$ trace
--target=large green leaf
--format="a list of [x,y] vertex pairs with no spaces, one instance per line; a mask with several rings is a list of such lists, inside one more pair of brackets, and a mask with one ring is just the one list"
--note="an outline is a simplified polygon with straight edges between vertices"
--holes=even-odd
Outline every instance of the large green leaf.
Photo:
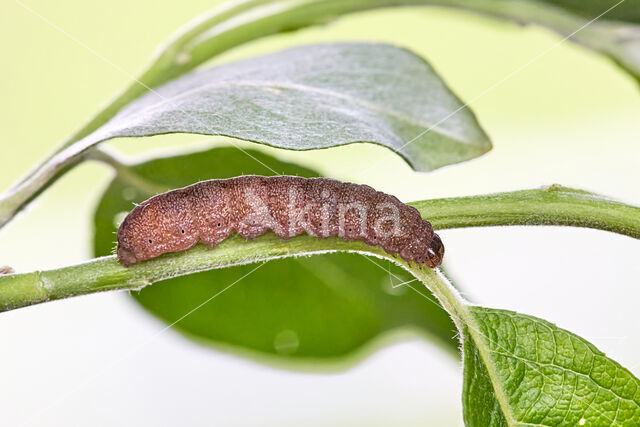
[[[81,139],[68,142],[25,179],[0,196],[0,228],[32,199],[71,167],[84,159],[97,144],[116,137],[147,136],[178,132],[229,136],[273,146],[295,150],[317,149],[358,142],[381,144],[399,154],[416,169],[425,171],[476,157],[490,150],[491,144],[470,110],[452,93],[435,72],[424,60],[404,49],[382,44],[346,43],[305,46],[217,67],[204,71],[192,71],[149,92],[128,104],[119,98],[77,135],[84,135],[89,129],[96,130]],[[122,110],[110,120],[116,107]],[[138,95],[139,88],[130,96]]]
[[[424,288],[416,288],[416,282],[397,286],[412,279],[407,272],[378,259],[355,254],[329,254],[310,258],[283,259],[269,262],[179,322],[174,327],[211,345],[227,344],[264,353],[298,357],[327,358],[349,354],[382,333],[398,327],[413,327],[423,331],[455,353],[457,344],[454,338],[455,328],[447,314]],[[95,232],[94,251],[96,255],[112,254],[117,224],[132,205],[145,199],[153,192],[187,185],[204,179],[229,177],[244,174],[271,174],[270,170],[253,161],[236,149],[229,147],[175,157],[154,160],[134,166],[138,178],[131,180],[126,174],[116,177],[103,196],[95,214]],[[133,296],[146,308],[167,323],[172,323],[255,268],[250,265],[209,271],[171,279],[145,288]],[[306,176],[317,176],[313,171],[288,163],[281,162],[260,152],[248,151],[250,155],[279,173]]]
[[640,425],[640,381],[628,371],[585,340],[544,320],[509,311],[475,307],[468,307],[472,317],[465,327],[464,340],[464,373],[463,402],[465,423],[469,426],[533,425],[538,426],[633,426]]
[[235,1],[229,0],[198,17],[183,27],[165,43],[155,60],[127,89],[62,146],[67,147],[96,130],[130,102],[148,91],[187,73],[206,61],[237,46],[263,37],[325,23],[346,14],[378,8],[398,6],[441,6],[465,9],[474,12],[548,27],[576,42],[604,54],[623,67],[637,79],[640,75],[640,61],[635,53],[640,40],[640,0],[524,0],[509,2],[502,0],[257,0]]
[[407,50],[380,44],[345,43],[305,46],[192,73],[158,88],[130,104],[112,120],[80,144],[85,146],[116,137],[145,136],[177,132],[230,136],[286,149],[301,150],[324,148],[356,142],[370,142],[383,145],[400,154],[417,170],[429,170],[478,156],[490,149],[490,144],[473,115],[452,93],[427,63]]

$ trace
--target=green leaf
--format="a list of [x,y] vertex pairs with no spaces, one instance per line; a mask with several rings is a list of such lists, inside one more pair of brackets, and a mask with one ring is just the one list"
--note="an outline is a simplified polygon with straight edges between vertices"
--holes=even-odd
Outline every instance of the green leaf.
[[79,144],[85,146],[116,137],[145,136],[177,132],[230,136],[286,149],[301,150],[324,148],[356,142],[370,142],[383,145],[402,155],[415,169],[426,171],[479,156],[490,149],[490,143],[473,116],[443,83],[432,68],[419,57],[406,50],[380,44],[343,43],[305,46],[192,73],[165,85],[133,102],[112,120]]
[[[355,254],[329,254],[308,258],[283,259],[271,261],[173,326],[201,342],[218,347],[232,345],[234,350],[249,349],[263,353],[300,358],[333,358],[351,353],[385,332],[402,327],[411,327],[426,334],[455,354],[458,343],[454,340],[455,328],[449,317],[426,290],[416,287],[419,282],[393,287],[412,279],[410,274],[386,261]],[[244,174],[270,174],[269,169],[247,159],[246,155],[234,148],[218,148],[207,151],[175,157],[152,160],[132,167],[138,177],[134,180],[124,173],[117,176],[104,194],[95,214],[95,230],[94,251],[97,256],[111,254],[115,243],[116,225],[131,208],[133,202],[139,202],[150,196],[150,192],[183,186],[205,179],[229,177]],[[178,277],[149,286],[134,294],[135,299],[144,307],[167,323],[172,323],[255,268],[255,265],[244,265]],[[256,151],[248,151],[249,155],[280,173],[307,176],[318,176],[315,172],[274,158]]]
[[[110,119],[121,109],[142,94],[190,71],[212,58],[233,48],[257,39],[280,33],[326,23],[346,14],[378,8],[398,6],[441,6],[466,9],[470,11],[547,27],[565,36],[572,35],[569,39],[610,57],[638,79],[640,75],[640,61],[634,53],[637,49],[639,28],[635,25],[611,25],[610,20],[633,24],[640,24],[640,0],[558,0],[522,1],[512,4],[499,0],[303,0],[293,2],[288,0],[247,0],[239,2],[231,0],[216,7],[184,26],[165,43],[152,64],[124,91],[63,145],[65,147],[90,134]],[[599,19],[585,27],[586,22]]]
[[463,402],[464,418],[467,426],[528,425],[545,426],[578,426],[640,425],[640,381],[626,369],[607,357],[593,345],[576,335],[541,319],[509,311],[469,306],[470,318],[464,328],[464,371]]
[[[317,149],[358,142],[368,142],[383,145],[399,154],[416,169],[425,171],[476,157],[488,151],[492,146],[470,110],[450,91],[431,67],[422,59],[406,50],[383,44],[344,43],[305,46],[217,67],[204,71],[193,71],[137,98],[108,122],[82,139],[67,143],[27,177],[0,196],[0,227],[56,179],[85,158],[97,144],[116,137],[145,136],[181,132],[229,136],[282,148],[298,150]],[[115,114],[110,106],[87,126],[92,129]]]

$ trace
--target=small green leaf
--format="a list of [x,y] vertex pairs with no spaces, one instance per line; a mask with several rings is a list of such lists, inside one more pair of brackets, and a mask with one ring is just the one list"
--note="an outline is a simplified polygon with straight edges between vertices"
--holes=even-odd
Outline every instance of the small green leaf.
[[[418,286],[418,281],[403,285],[412,279],[411,275],[387,261],[355,254],[329,254],[308,258],[292,258],[271,261],[177,323],[174,327],[201,342],[216,346],[230,345],[237,349],[249,349],[263,353],[300,358],[331,358],[352,353],[384,332],[401,327],[412,327],[427,334],[455,354],[457,347],[455,328],[449,317],[426,289]],[[270,174],[269,170],[234,148],[218,148],[207,151],[175,157],[154,160],[133,166],[138,178],[131,181],[124,173],[115,178],[103,196],[95,215],[95,255],[109,255],[114,248],[116,227],[135,202],[139,202],[149,197],[151,192],[184,186],[204,179],[229,177],[244,174]],[[146,287],[134,296],[144,307],[170,325],[205,301],[254,269],[256,265],[244,265],[178,277]],[[307,176],[317,176],[316,172],[271,157],[256,151],[247,151],[251,156],[280,173]]]
[[386,146],[404,157],[415,169],[426,171],[479,156],[490,149],[490,143],[471,112],[454,95],[425,61],[407,50],[380,44],[345,43],[305,46],[192,73],[164,85],[134,101],[112,120],[78,145],[86,147],[111,138],[154,135],[177,132],[230,136],[286,149],[301,150],[324,148],[357,142],[370,142]]
[[541,319],[509,311],[469,306],[470,318],[464,328],[464,378],[463,395],[464,417],[467,426],[529,425],[544,426],[579,426],[640,425],[640,381],[626,369],[607,357],[593,345],[576,335]]

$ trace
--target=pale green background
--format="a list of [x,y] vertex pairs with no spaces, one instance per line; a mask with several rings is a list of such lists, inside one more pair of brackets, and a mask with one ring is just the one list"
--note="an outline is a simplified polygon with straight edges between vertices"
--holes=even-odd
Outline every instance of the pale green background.
[[[328,374],[289,372],[199,347],[172,331],[155,336],[162,326],[122,294],[103,294],[37,306],[0,315],[0,417],[5,426],[27,421],[35,425],[300,425],[381,425],[460,424],[460,364],[414,336],[376,353],[350,371]],[[408,201],[432,197],[474,194],[532,187],[556,183],[592,190],[640,205],[640,93],[635,83],[606,60],[566,42],[476,101],[472,106],[496,147],[481,159],[426,174],[415,174],[401,160],[381,147],[359,145],[317,152],[295,153],[264,149],[274,155],[312,166],[331,176],[366,183]],[[157,45],[172,31],[216,2],[201,0],[174,2],[113,0],[109,2],[24,0],[26,5],[120,68],[108,64],[14,1],[6,0],[0,6],[1,71],[0,88],[0,190],[7,188],[120,89],[145,65]],[[640,292],[640,242],[604,232],[555,228],[505,228],[443,231],[449,269],[471,299],[485,305],[512,309],[542,317],[584,336],[636,374],[640,374],[637,303]],[[411,49],[428,59],[463,100],[468,101],[560,40],[546,30],[519,27],[462,12],[430,8],[379,10],[350,16],[328,26],[264,40],[222,56],[220,62],[304,43],[345,40],[390,42]],[[91,213],[111,174],[103,165],[86,164],[67,175],[0,234],[0,262],[21,271],[66,265],[90,258]],[[116,142],[110,145],[128,154],[165,152],[188,143],[190,150],[225,142],[222,138],[169,136]],[[361,173],[371,163],[379,166]]]

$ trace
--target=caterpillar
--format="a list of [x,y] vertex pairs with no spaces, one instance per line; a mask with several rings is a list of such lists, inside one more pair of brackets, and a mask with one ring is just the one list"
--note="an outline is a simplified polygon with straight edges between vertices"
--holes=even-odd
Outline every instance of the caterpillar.
[[378,191],[369,186],[343,182],[327,178],[305,178],[293,176],[276,176],[270,177],[250,175],[227,179],[203,181],[186,187],[157,195],[136,206],[123,220],[117,234],[117,257],[125,267],[166,253],[184,251],[201,242],[212,248],[234,233],[251,240],[270,230],[285,240],[304,233],[319,238],[337,236],[345,240],[362,240],[368,245],[379,246],[389,254],[398,255],[407,262],[417,262],[434,268],[441,264],[444,253],[444,246],[428,221],[422,219],[417,209],[404,204],[395,197]]
[[6,266],[0,266],[0,275],[6,275],[15,273],[14,269],[12,267],[8,266],[4,265]]

